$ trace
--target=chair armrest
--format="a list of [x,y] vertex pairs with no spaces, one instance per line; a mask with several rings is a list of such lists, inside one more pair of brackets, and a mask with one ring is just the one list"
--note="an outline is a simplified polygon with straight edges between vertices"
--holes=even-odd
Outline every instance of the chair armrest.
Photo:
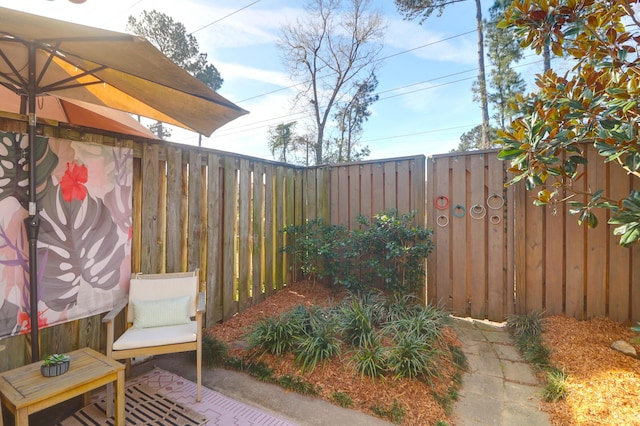
[[198,297],[196,309],[196,312],[205,312],[205,307],[206,299],[205,292],[199,292]]
[[102,322],[105,323],[109,323],[113,322],[116,316],[125,308],[129,301],[125,299],[120,302],[113,307],[111,311],[110,311],[103,317]]

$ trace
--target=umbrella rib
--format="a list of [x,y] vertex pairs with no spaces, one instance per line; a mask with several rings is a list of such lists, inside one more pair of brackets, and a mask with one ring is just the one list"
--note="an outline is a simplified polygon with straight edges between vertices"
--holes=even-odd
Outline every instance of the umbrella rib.
[[47,51],[49,55],[43,67],[41,72],[36,81],[36,87],[38,87],[42,79],[46,73],[52,61],[54,56],[60,45],[58,42],[51,50],[47,48],[45,44],[37,43],[36,46],[37,47],[39,46],[42,50]]
[[94,73],[103,70],[107,68],[106,66],[100,66],[96,68],[89,71],[85,71],[79,74],[56,82],[41,88],[41,91],[46,92],[56,90],[62,90],[71,88],[87,86],[97,84],[103,83],[105,82],[99,79],[96,81],[84,83],[78,83],[70,85],[64,85],[69,82],[76,81],[80,78],[87,76],[98,78]]
[[21,75],[19,71],[9,59],[6,55],[2,49],[0,49],[0,55],[3,59],[6,64],[10,67],[14,75],[18,76],[18,80],[11,77],[11,75],[4,72],[0,72],[0,76],[1,75],[9,80],[13,83],[20,86],[26,86],[27,83]]

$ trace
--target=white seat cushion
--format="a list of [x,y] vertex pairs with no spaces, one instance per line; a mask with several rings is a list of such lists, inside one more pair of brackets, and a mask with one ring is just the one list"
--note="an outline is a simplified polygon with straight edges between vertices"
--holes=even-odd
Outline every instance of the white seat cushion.
[[197,321],[191,321],[190,323],[170,326],[146,328],[138,329],[134,328],[130,328],[121,335],[113,344],[113,351],[121,350],[181,343],[195,342],[197,338]]

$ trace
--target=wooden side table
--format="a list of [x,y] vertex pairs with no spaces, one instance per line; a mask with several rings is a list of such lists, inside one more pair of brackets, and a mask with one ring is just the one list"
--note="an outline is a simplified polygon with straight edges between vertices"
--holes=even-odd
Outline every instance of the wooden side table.
[[[74,397],[85,394],[84,403],[88,403],[91,390],[116,381],[115,410],[115,425],[124,426],[125,410],[124,384],[125,385],[124,365],[90,348],[85,348],[68,353],[70,360],[70,368],[66,373],[55,377],[43,377],[40,371],[41,362],[34,363],[8,371],[0,373],[0,393],[1,403],[5,406],[14,414],[16,426],[27,426],[29,415]],[[0,411],[0,426],[3,422]]]

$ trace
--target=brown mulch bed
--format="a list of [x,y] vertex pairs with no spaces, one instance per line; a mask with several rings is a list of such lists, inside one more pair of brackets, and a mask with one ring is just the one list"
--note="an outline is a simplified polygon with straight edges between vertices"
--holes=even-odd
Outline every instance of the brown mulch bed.
[[[640,361],[609,348],[616,339],[629,341],[639,335],[631,331],[629,327],[603,318],[581,321],[561,316],[551,316],[546,319],[544,338],[544,344],[552,351],[551,360],[553,364],[569,375],[567,398],[556,403],[543,403],[544,410],[549,412],[553,425],[640,425]],[[640,351],[640,345],[635,348]]]
[[[333,403],[332,394],[337,391],[345,393],[351,397],[354,403],[353,409],[372,415],[371,406],[390,408],[395,400],[402,405],[405,413],[403,425],[430,425],[442,420],[451,424],[451,419],[440,404],[435,400],[433,394],[442,395],[447,393],[452,383],[455,370],[450,359],[443,358],[439,377],[433,380],[431,385],[415,380],[396,380],[389,378],[385,380],[364,378],[355,373],[349,362],[350,354],[344,351],[340,358],[319,366],[312,373],[302,374],[294,364],[292,356],[279,357],[264,355],[260,358],[274,369],[276,378],[286,374],[302,377],[308,382],[321,388],[320,397]],[[247,355],[243,345],[236,344],[247,332],[250,326],[268,316],[277,316],[300,304],[308,305],[325,304],[329,299],[336,304],[345,294],[334,294],[330,288],[318,283],[300,282],[292,285],[229,320],[207,331],[208,334],[226,343],[230,348],[230,355],[240,357]],[[449,343],[457,345],[461,344],[454,332],[446,328],[446,338]]]

